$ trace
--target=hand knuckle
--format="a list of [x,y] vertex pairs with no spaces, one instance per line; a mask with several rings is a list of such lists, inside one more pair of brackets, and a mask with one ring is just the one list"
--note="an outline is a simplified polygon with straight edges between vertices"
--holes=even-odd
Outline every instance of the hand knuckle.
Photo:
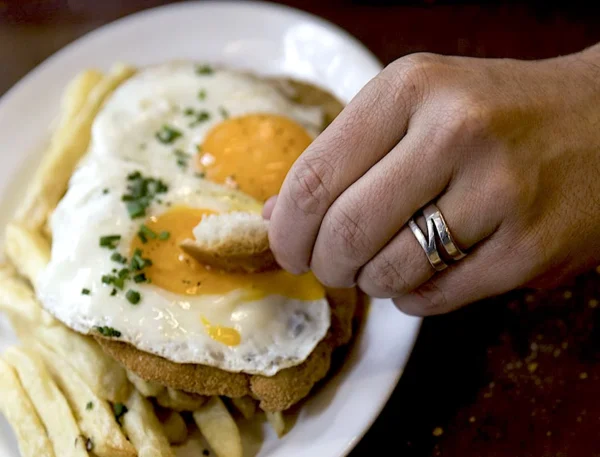
[[450,303],[446,294],[443,289],[439,288],[432,280],[431,282],[426,283],[414,292],[415,296],[419,298],[420,302],[420,308],[424,315],[436,314],[448,309]]
[[317,214],[322,211],[329,200],[330,192],[328,183],[333,173],[333,168],[328,162],[320,158],[305,158],[300,160],[292,169],[289,185],[289,192],[292,200],[298,210],[307,215],[313,214]]
[[460,141],[468,139],[482,139],[487,137],[490,132],[490,127],[493,123],[494,111],[487,101],[477,95],[470,93],[460,93],[456,98],[449,106],[445,118],[450,128],[451,133]]
[[332,208],[332,211],[325,217],[324,222],[325,229],[329,234],[329,241],[336,256],[342,256],[345,260],[354,264],[359,263],[368,254],[369,244],[369,238],[362,225],[360,217],[356,214],[340,208]]
[[379,256],[364,267],[364,272],[368,281],[377,289],[378,293],[386,297],[393,297],[401,295],[409,291],[409,283],[403,276],[403,274],[398,266],[400,262],[394,262],[384,256]]

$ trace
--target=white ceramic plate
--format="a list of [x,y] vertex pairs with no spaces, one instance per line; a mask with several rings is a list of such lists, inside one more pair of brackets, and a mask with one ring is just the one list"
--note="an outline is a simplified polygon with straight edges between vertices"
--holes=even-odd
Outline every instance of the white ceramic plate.
[[[117,60],[141,66],[173,59],[191,59],[211,61],[249,70],[266,75],[288,75],[324,86],[345,102],[349,101],[363,85],[380,71],[381,65],[365,47],[344,31],[326,21],[293,9],[266,3],[232,2],[188,2],[144,11],[103,27],[74,42],[41,64],[0,99],[0,137],[3,143],[0,158],[0,225],[6,223],[19,199],[49,135],[50,126],[57,113],[61,94],[67,83],[78,71],[90,67],[107,69]],[[406,363],[418,331],[420,320],[400,314],[388,300],[374,300],[366,323],[342,370],[303,407],[292,430],[279,441],[265,425],[261,445],[252,451],[251,455],[276,457],[313,456],[326,457],[347,455],[374,421],[394,389]],[[8,425],[0,417],[0,456],[18,457],[16,442]],[[0,349],[16,341],[0,318]]]

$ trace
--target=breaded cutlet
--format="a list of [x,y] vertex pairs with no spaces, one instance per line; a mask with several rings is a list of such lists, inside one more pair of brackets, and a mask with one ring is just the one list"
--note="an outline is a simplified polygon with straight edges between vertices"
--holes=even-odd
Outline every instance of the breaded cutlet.
[[186,392],[209,396],[218,395],[229,397],[240,397],[249,395],[260,402],[260,407],[266,411],[284,411],[305,397],[316,383],[325,377],[329,370],[333,351],[337,348],[348,343],[352,335],[352,322],[357,307],[358,293],[356,289],[327,289],[326,291],[331,310],[331,324],[328,333],[306,360],[299,365],[284,369],[270,377],[229,372],[213,367],[196,364],[178,364],[156,355],[140,351],[130,344],[95,336],[98,342],[109,355],[143,379]]

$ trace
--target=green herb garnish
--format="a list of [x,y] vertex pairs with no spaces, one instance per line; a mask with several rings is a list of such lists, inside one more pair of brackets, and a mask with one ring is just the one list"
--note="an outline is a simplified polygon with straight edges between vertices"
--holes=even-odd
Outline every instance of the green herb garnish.
[[198,94],[198,99],[202,101],[206,99],[206,93],[205,89],[201,89]]
[[104,236],[100,237],[99,244],[101,247],[105,247],[109,249],[115,249],[117,245],[121,238],[121,235],[106,235],[108,236]]
[[223,106],[219,107],[219,111],[221,115],[224,119],[228,119],[229,117],[229,113]]
[[112,285],[121,290],[123,289],[126,277],[122,277],[114,275],[103,275],[101,278],[102,283],[109,285]]
[[157,234],[147,227],[146,225],[142,224],[138,233],[137,234],[141,241],[145,244],[149,238],[151,239],[155,239],[157,238]]
[[182,136],[182,133],[178,130],[174,128],[167,125],[163,125],[160,130],[156,133],[156,137],[161,143],[166,144],[170,144]]
[[136,249],[132,257],[130,264],[130,269],[133,271],[138,271],[144,268],[152,265],[151,259],[143,258],[142,253],[140,249]]
[[184,112],[184,115],[193,117],[194,119],[189,125],[189,127],[193,127],[197,125],[210,119],[210,117],[211,117],[209,112],[204,110],[200,111],[195,111],[191,108],[187,108]]
[[168,240],[170,236],[170,232],[166,231],[162,231],[158,236],[158,239],[161,240]]
[[81,294],[84,295],[90,295],[91,292],[90,289],[84,288],[81,290]]
[[113,288],[110,294],[111,296],[115,296],[117,293],[117,289],[115,288]]
[[148,280],[145,274],[145,273],[142,272],[134,276],[133,279],[135,283],[148,282]]
[[205,173],[203,172],[196,172],[195,175],[197,178],[201,178],[201,179],[205,178]]
[[190,155],[181,150],[177,149],[174,152],[174,153],[177,159],[177,165],[181,167],[181,168],[185,168],[188,166],[188,162],[190,157]]
[[214,73],[214,71],[212,67],[208,65],[198,65],[196,68],[196,73],[199,75],[209,75]]
[[121,332],[111,327],[105,326],[96,326],[95,329],[102,335],[106,337],[119,337],[121,336]]
[[142,177],[141,172],[137,171],[128,175],[128,193],[122,196],[122,201],[126,202],[126,206],[129,214],[132,219],[144,216],[147,208],[155,197],[159,194],[164,193],[168,191],[168,187],[164,182],[159,179]]
[[126,406],[124,404],[120,403],[116,403],[112,406],[115,419],[120,425],[120,420],[124,414],[126,414],[128,410]]
[[86,410],[92,410],[94,405],[93,406],[93,401],[92,403],[91,401],[86,404]]
[[140,293],[131,289],[129,289],[126,293],[126,297],[128,301],[132,304],[138,304],[141,298],[141,297]]
[[104,188],[102,192],[104,193],[102,194],[107,194],[109,193],[109,189],[108,188]]
[[117,252],[114,252],[111,256],[111,260],[123,264],[127,263],[127,259],[124,256]]

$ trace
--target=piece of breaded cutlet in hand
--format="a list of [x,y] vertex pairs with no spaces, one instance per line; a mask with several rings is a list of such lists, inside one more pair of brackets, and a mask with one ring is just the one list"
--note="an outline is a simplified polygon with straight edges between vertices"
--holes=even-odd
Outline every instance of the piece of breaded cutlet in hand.
[[[357,289],[325,289],[331,312],[331,323],[326,335],[303,362],[295,366],[283,369],[272,376],[255,375],[241,372],[230,372],[205,365],[173,362],[159,356],[141,351],[129,344],[100,337],[95,337],[107,353],[143,379],[186,392],[210,396],[242,397],[248,395],[260,402],[260,407],[266,411],[284,411],[308,395],[315,384],[326,376],[330,368],[332,355],[335,349],[348,343],[351,338],[353,320],[358,300]],[[203,264],[237,273],[265,271],[278,268],[268,243],[268,221],[263,220],[260,214],[236,212],[205,216],[193,231],[194,239],[187,240],[180,245],[185,252]]]

